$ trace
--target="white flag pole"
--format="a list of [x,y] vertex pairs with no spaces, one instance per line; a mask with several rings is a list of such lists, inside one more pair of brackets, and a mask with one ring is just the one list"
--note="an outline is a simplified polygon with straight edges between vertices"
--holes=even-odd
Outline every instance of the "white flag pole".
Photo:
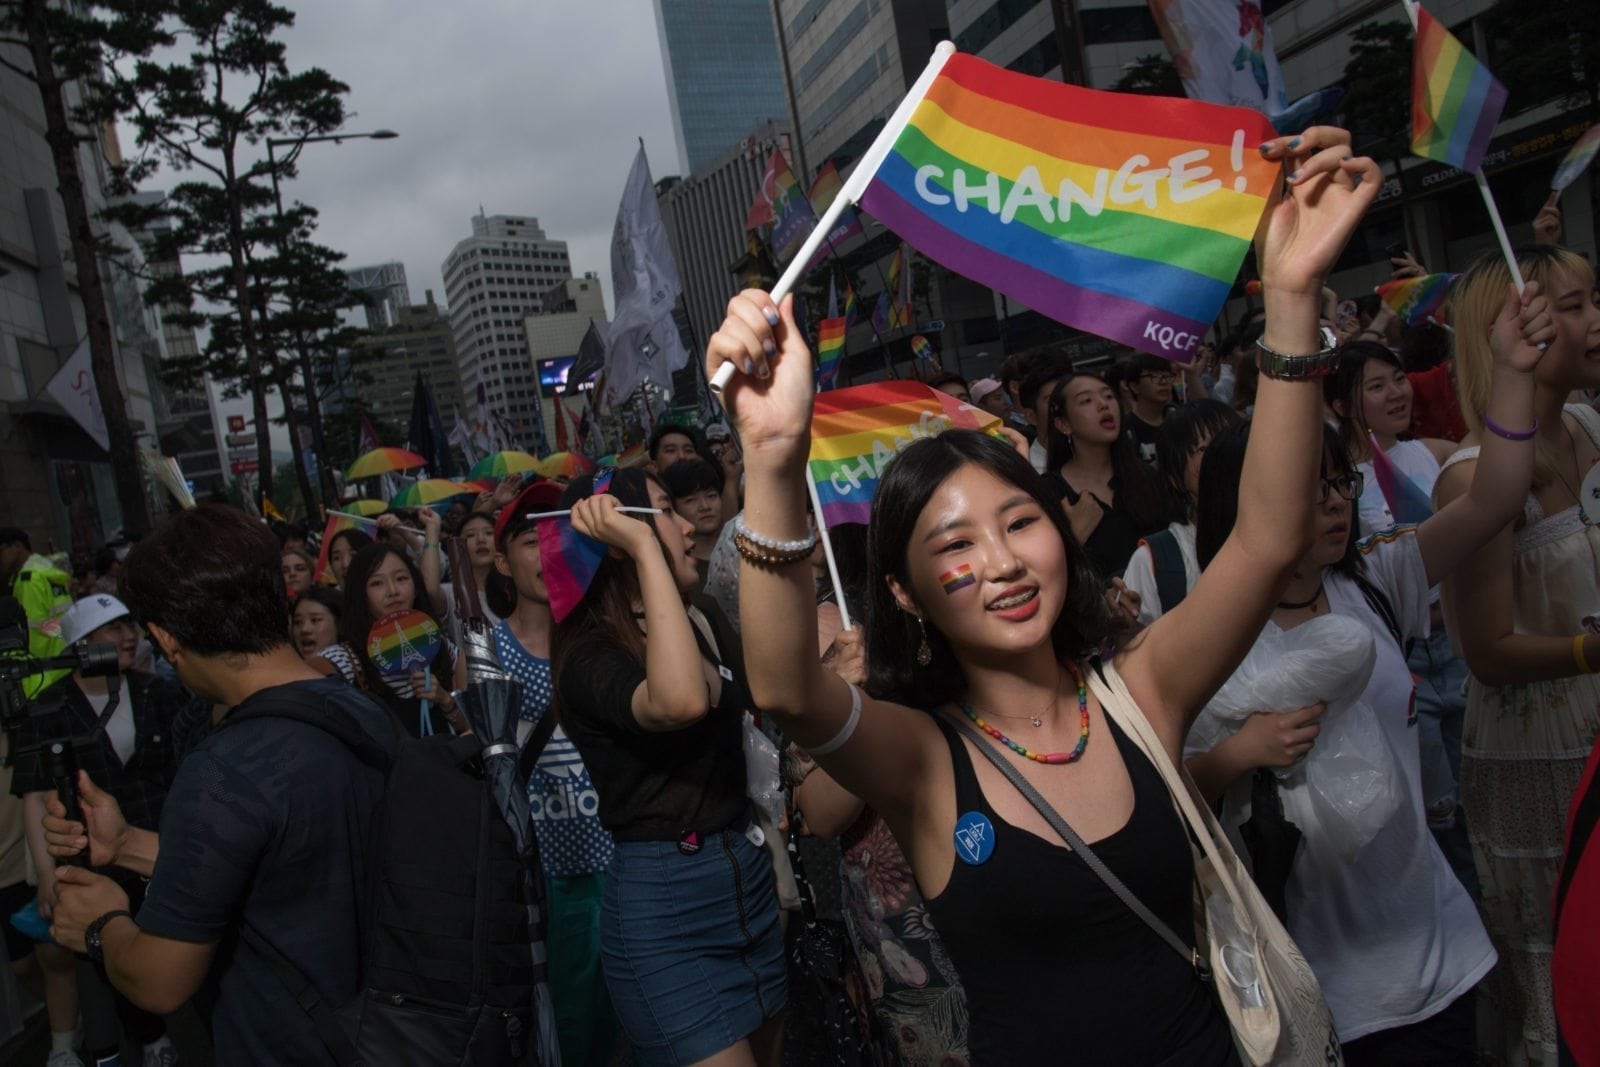
[[[821,217],[772,290],[771,295],[775,304],[780,303],[800,279],[812,257],[826,240],[843,211],[857,203],[933,83],[948,60],[957,50],[952,42],[943,41],[936,48],[925,69],[903,99],[844,184],[839,194]],[[722,365],[710,382],[710,390],[719,396],[737,369],[731,361]]]
[[[1524,280],[1495,201],[1481,166],[1471,173],[1484,202],[1504,258],[1520,295],[1525,286]],[[1413,26],[1414,36],[1418,28],[1417,7],[1415,0],[1404,0],[1403,6]]]
[[836,597],[844,630],[849,630],[853,628],[829,533],[813,476],[808,463],[806,473],[807,486],[812,503],[814,518],[823,547],[830,578]]

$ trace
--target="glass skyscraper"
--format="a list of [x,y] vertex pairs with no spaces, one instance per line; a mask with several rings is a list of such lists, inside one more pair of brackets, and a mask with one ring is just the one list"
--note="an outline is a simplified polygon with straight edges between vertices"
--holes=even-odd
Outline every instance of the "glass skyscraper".
[[679,155],[686,173],[693,173],[723,154],[764,120],[785,120],[789,113],[770,8],[763,0],[655,0],[656,16]]

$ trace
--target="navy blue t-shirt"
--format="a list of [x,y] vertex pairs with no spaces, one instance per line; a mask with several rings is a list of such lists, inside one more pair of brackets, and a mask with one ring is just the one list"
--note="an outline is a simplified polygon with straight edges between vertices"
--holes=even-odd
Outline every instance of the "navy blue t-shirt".
[[[211,1016],[217,1062],[232,1065],[333,1064],[308,1019],[270,967],[239,933],[245,923],[308,976],[331,1005],[343,1005],[359,991],[360,933],[366,872],[364,844],[384,787],[381,771],[365,766],[338,738],[312,725],[271,717],[221,726],[182,761],[163,810],[158,857],[138,925],[154,935],[190,942],[220,942],[203,994],[215,1004]],[[329,715],[349,715],[386,750],[392,751],[399,734],[392,714],[336,677],[277,686],[252,696],[230,712],[230,716],[264,698],[288,696]]]

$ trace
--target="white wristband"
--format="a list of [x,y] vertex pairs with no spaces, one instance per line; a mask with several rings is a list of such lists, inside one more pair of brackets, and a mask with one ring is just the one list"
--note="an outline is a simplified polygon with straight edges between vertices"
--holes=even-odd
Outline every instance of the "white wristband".
[[854,684],[846,682],[852,694],[852,708],[847,721],[840,731],[825,743],[806,749],[813,756],[822,756],[830,754],[840,748],[851,739],[859,723],[861,715],[861,694]]

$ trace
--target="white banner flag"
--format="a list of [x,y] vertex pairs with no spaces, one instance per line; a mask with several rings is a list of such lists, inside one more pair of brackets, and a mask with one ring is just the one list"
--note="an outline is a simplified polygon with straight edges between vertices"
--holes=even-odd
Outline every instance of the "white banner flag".
[[1282,76],[1274,51],[1271,32],[1257,0],[1147,0],[1189,98],[1251,108],[1271,118],[1287,110],[1288,102]]
[[641,324],[653,324],[673,309],[682,290],[680,277],[661,216],[644,149],[641,145],[629,174],[614,227],[611,261],[615,308],[613,323],[625,329]]
[[89,344],[86,337],[46,386],[46,391],[80,426],[102,449],[109,452],[110,444],[108,431],[98,396],[90,359]]

